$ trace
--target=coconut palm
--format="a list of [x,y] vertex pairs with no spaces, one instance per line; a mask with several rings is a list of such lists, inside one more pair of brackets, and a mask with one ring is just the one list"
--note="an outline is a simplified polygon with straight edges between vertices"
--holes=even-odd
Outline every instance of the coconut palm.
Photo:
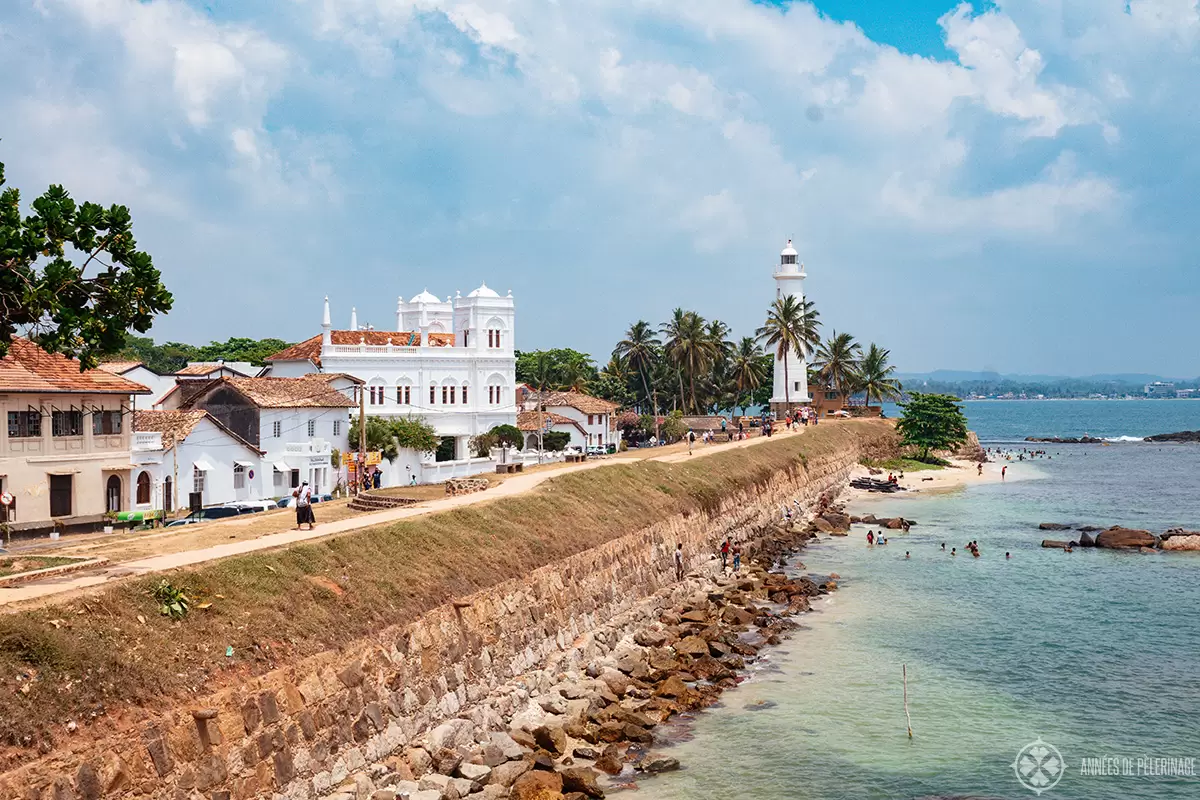
[[655,331],[648,322],[640,320],[631,325],[624,338],[619,342],[614,350],[614,354],[625,358],[630,369],[634,370],[640,376],[647,400],[652,404],[652,413],[657,414],[657,404],[651,387],[649,374],[658,357],[661,342],[655,335]]
[[803,360],[818,339],[819,315],[810,301],[797,299],[789,295],[775,300],[769,309],[765,324],[756,330],[756,338],[775,350],[777,357],[783,362],[784,372],[785,404],[790,405],[790,377],[788,371],[789,354],[795,353]]
[[761,386],[766,376],[762,357],[763,351],[752,337],[744,337],[739,342],[730,359],[729,373],[735,388],[735,395],[744,409],[749,404],[748,397]]
[[[677,308],[673,313],[672,319],[663,325],[662,332],[664,336],[664,353],[678,370],[682,406],[695,412],[698,408],[696,388],[696,377],[711,366],[717,354],[717,349],[710,338],[704,319],[695,312]],[[685,377],[689,391],[685,395],[684,388]]]
[[882,402],[886,400],[900,400],[903,388],[901,382],[893,377],[896,367],[889,364],[890,350],[871,343],[861,360],[855,382],[856,390],[865,392],[868,407],[873,397]]
[[583,358],[574,358],[563,365],[560,376],[562,388],[568,391],[583,393],[587,391],[589,382],[596,377],[596,371],[590,360]]
[[818,345],[814,364],[817,368],[819,377],[823,384],[838,392],[845,402],[848,397],[848,393],[854,386],[863,350],[851,334],[834,331],[829,338]]

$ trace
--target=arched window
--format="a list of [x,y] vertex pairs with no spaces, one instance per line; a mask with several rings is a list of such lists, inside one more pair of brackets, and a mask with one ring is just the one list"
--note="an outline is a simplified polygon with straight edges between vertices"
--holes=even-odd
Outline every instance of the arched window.
[[112,475],[107,479],[106,490],[106,511],[117,512],[121,511],[121,499],[122,485],[120,477],[116,475]]
[[432,405],[436,404],[436,388],[435,384],[431,383],[429,389],[429,403],[432,407]]
[[469,383],[464,382],[461,388],[461,400],[464,405],[469,404],[468,395],[468,391]]
[[506,326],[503,320],[498,317],[493,317],[487,321],[486,325],[488,342],[488,347],[494,349],[500,349],[503,345],[504,333]]
[[412,401],[412,385],[408,378],[403,378],[397,381],[396,390],[396,403],[400,405],[411,405]]
[[371,379],[369,387],[369,401],[371,405],[383,405],[385,401],[386,386],[383,380],[379,378]]
[[487,379],[488,387],[488,405],[501,405],[504,401],[505,379],[500,373],[494,373]]
[[143,471],[137,476],[136,487],[136,503],[139,505],[147,505],[151,503],[151,479],[148,472]]

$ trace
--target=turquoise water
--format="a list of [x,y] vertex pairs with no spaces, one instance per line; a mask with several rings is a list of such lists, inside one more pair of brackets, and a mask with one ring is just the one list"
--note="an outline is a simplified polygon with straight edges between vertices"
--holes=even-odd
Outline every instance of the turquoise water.
[[[682,742],[669,748],[685,769],[641,783],[641,796],[658,800],[753,797],[774,800],[919,798],[932,796],[1033,797],[1017,780],[1011,767],[1020,749],[1039,738],[1059,748],[1068,769],[1047,798],[1200,798],[1200,779],[1153,776],[1091,776],[1081,774],[1082,758],[1129,758],[1168,757],[1200,759],[1200,554],[1147,555],[1080,550],[1070,554],[1040,548],[1039,522],[1118,523],[1159,530],[1178,525],[1200,528],[1200,446],[1121,443],[1110,446],[1049,446],[1054,459],[1012,463],[1008,482],[980,484],[942,494],[868,500],[862,509],[917,519],[920,524],[883,547],[867,548],[864,529],[813,546],[801,556],[811,572],[839,572],[842,589],[817,612],[801,618],[805,628],[770,654],[748,682],[724,695],[721,706],[696,716]],[[1125,436],[1200,428],[1200,403],[1144,402],[1128,413],[1116,402],[969,403],[972,426],[986,439],[1019,439],[1031,432],[1020,416],[1038,422],[1037,432]],[[914,739],[906,737],[901,667],[906,664]],[[948,554],[974,538],[981,546],[982,558]],[[760,699],[776,704],[761,712],[744,709]]]

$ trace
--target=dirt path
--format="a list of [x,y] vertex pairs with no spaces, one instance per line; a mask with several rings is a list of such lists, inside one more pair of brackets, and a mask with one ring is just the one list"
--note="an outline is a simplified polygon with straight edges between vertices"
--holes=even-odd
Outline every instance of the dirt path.
[[[692,455],[683,444],[646,452],[628,451],[619,457],[556,467],[544,467],[509,477],[486,491],[467,495],[446,497],[412,506],[353,516],[317,524],[312,531],[287,530],[194,549],[115,562],[98,572],[65,575],[57,578],[0,589],[0,613],[39,604],[49,598],[62,599],[59,595],[80,593],[119,579],[178,568],[336,535],[519,494],[533,489],[548,479],[569,473],[643,460],[651,460],[673,463],[740,448],[752,447],[770,440],[764,436],[722,444],[697,444]],[[244,519],[204,525],[206,532],[229,529],[229,538],[237,538],[236,527],[248,524]],[[803,434],[802,428],[797,431],[779,431],[775,437],[787,437]],[[165,532],[151,535],[155,538],[171,535]]]

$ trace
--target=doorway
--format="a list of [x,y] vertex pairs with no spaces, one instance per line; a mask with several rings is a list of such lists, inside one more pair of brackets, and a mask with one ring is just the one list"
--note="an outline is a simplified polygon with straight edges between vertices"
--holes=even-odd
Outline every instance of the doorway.
[[106,485],[106,512],[121,512],[121,497],[122,483],[120,477],[116,475],[111,475],[108,479]]
[[49,475],[50,491],[50,517],[67,517],[72,515],[73,483],[73,475]]
[[164,515],[173,512],[173,479],[169,476],[164,479],[163,488],[164,495],[163,500]]

